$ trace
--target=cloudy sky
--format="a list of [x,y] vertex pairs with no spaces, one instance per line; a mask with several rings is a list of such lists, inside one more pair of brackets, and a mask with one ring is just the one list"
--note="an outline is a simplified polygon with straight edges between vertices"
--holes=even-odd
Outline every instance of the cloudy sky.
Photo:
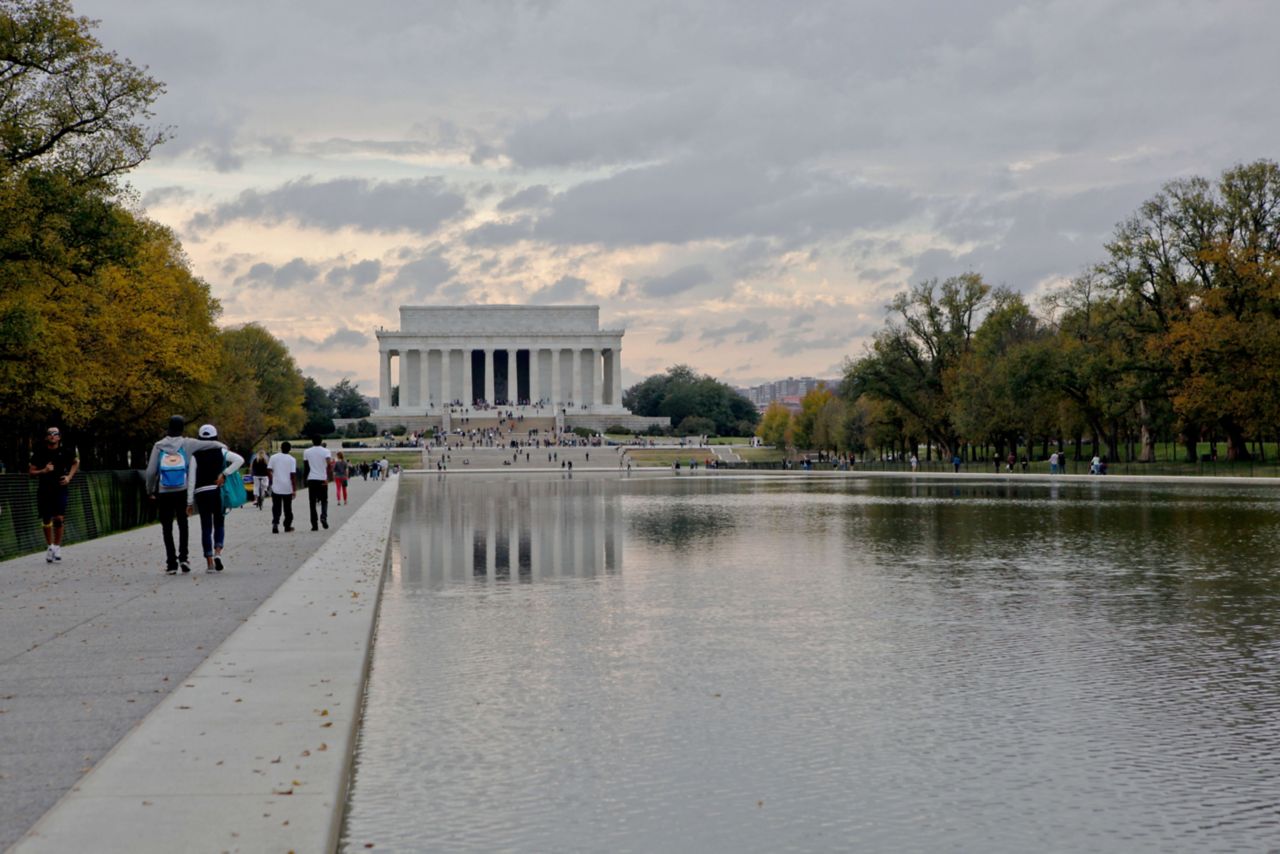
[[131,180],[148,215],[177,229],[196,270],[223,303],[225,324],[259,321],[289,344],[304,372],[326,385],[348,375],[376,393],[376,327],[397,327],[400,305],[490,303],[599,304],[605,325],[624,325],[624,381],[628,384],[677,362],[744,384],[793,375],[831,375],[881,327],[888,298],[917,280],[972,271],[1033,296],[1097,260],[1114,224],[1173,177],[1216,175],[1235,163],[1279,156],[1280,114],[1275,108],[1280,4],[1269,0],[1034,0],[779,2],[740,0],[517,2],[77,0],[76,12],[101,20],[98,38],[166,83],[156,121],[174,126],[174,136]]

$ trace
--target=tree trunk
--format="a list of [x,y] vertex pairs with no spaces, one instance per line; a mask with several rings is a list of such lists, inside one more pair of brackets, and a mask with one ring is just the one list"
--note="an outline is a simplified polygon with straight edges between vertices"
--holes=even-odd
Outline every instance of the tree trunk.
[[1230,461],[1248,461],[1252,459],[1252,455],[1244,438],[1241,430],[1233,419],[1224,419],[1223,428],[1227,435],[1228,450],[1226,458]]
[[1146,463],[1155,462],[1155,437],[1151,427],[1151,418],[1152,414],[1150,408],[1145,400],[1138,400],[1138,416],[1140,425],[1141,447],[1138,457],[1138,462]]

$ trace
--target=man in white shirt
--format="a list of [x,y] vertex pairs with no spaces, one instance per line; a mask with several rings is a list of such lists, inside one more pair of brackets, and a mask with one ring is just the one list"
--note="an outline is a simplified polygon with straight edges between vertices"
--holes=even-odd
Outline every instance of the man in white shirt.
[[286,532],[293,532],[293,514],[292,503],[296,486],[296,460],[290,455],[291,447],[290,442],[283,442],[279,452],[271,456],[268,462],[268,480],[272,498],[272,533],[278,533],[280,518],[283,510],[285,528]]
[[328,530],[327,513],[328,502],[327,493],[327,485],[332,476],[332,456],[328,449],[322,445],[320,436],[314,436],[312,440],[313,444],[303,452],[310,511],[311,531],[319,530],[318,523]]

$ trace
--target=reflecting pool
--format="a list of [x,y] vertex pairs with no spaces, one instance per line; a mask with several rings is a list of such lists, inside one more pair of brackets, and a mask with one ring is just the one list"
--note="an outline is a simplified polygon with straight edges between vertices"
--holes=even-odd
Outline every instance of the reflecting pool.
[[1065,483],[714,477],[476,477],[403,479],[344,839],[347,850],[686,851],[1259,851],[1280,843],[1280,489],[1130,485],[1080,479]]

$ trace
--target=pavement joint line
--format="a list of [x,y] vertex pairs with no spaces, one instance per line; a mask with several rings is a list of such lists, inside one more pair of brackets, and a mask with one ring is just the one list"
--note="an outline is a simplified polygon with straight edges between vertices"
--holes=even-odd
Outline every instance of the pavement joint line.
[[[71,851],[168,852],[190,850],[268,850],[333,851],[339,841],[387,557],[398,482],[384,481],[346,522],[290,576],[186,678],[176,680],[172,691],[9,850],[14,854]],[[254,633],[295,638],[296,646],[278,650],[278,641],[263,641]],[[278,679],[282,670],[300,678]]]

